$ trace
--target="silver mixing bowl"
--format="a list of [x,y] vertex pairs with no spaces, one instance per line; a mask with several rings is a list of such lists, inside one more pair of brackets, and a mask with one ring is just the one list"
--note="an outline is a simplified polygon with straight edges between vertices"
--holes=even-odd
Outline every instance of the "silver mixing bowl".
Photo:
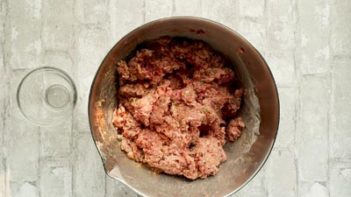
[[[148,23],[134,30],[121,39],[108,53],[99,68],[92,84],[89,100],[89,120],[93,138],[102,158],[105,170],[107,174],[125,184],[141,195],[148,196],[223,196],[234,193],[250,181],[260,169],[269,155],[276,137],[279,121],[279,101],[275,82],[266,62],[256,49],[244,38],[232,30],[220,24],[206,19],[191,17],[170,17]],[[236,143],[226,143],[225,150],[229,159],[220,166],[220,170],[218,174],[209,178],[190,181],[184,178],[162,174],[157,174],[140,164],[128,159],[120,149],[116,132],[112,124],[112,115],[117,102],[116,89],[116,78],[115,63],[124,58],[139,44],[147,40],[157,38],[164,35],[179,36],[202,40],[206,42],[229,58],[247,91],[244,99],[243,112],[243,117],[247,127],[244,131],[242,136]]]

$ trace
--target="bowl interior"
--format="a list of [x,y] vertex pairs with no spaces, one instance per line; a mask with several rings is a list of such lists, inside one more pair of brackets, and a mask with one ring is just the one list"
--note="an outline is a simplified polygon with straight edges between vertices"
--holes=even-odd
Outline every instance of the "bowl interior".
[[[253,177],[263,164],[269,154],[274,142],[277,130],[279,117],[279,105],[277,93],[273,78],[264,60],[251,44],[235,32],[221,25],[204,19],[185,17],[174,17],[156,21],[146,24],[131,32],[116,44],[107,55],[96,74],[90,93],[89,104],[89,117],[93,137],[102,157],[105,169],[108,175],[128,185],[140,194],[154,196],[162,196],[166,194],[170,196],[223,196],[236,191]],[[236,142],[226,144],[225,149],[229,159],[220,166],[220,170],[217,175],[203,180],[189,181],[183,178],[154,173],[140,164],[128,159],[120,149],[115,130],[112,124],[112,115],[117,102],[116,98],[116,78],[115,63],[124,58],[139,44],[147,40],[157,38],[164,35],[179,36],[202,40],[206,42],[229,58],[247,90],[244,100],[243,113],[244,120],[247,125],[242,137]]]

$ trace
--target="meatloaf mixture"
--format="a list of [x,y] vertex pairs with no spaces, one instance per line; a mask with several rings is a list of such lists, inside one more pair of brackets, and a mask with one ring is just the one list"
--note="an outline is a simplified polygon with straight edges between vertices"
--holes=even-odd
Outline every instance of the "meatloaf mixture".
[[228,62],[221,54],[215,51],[207,44],[201,41],[182,38],[162,37],[143,44],[138,47],[134,53],[124,60],[119,61],[116,66],[118,74],[118,105],[114,115],[113,123],[118,133],[122,137],[121,144],[121,149],[126,152],[127,156],[131,159],[144,164],[156,171],[168,174],[184,176],[189,179],[205,178],[218,172],[220,164],[226,160],[227,156],[223,149],[223,145],[228,142],[233,142],[239,138],[245,125],[239,113],[243,94],[243,90]]

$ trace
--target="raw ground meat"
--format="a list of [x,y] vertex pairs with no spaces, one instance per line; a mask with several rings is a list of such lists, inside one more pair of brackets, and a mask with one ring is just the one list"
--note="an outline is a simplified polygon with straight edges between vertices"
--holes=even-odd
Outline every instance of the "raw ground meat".
[[189,179],[205,178],[218,172],[220,164],[228,159],[222,147],[228,141],[233,142],[239,138],[245,125],[239,113],[244,91],[235,77],[235,73],[222,55],[212,49],[205,42],[181,38],[161,37],[161,38],[144,43],[128,59],[118,62],[117,69],[119,80],[119,103],[114,115],[113,123],[118,133],[122,136],[121,149],[126,152],[129,158],[142,163],[159,172],[183,176]]

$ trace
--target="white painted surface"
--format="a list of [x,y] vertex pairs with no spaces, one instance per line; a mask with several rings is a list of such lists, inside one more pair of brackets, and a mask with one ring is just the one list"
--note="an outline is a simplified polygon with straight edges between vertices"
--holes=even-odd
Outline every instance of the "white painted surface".
[[[171,15],[191,15],[205,17],[222,23],[239,32],[258,48],[266,59],[275,77],[280,95],[281,105],[281,123],[276,145],[269,160],[257,176],[243,189],[233,196],[246,197],[314,196],[347,197],[351,196],[351,58],[351,0],[220,0],[216,1],[208,0],[102,0],[62,0],[36,0],[32,1],[8,0],[0,0],[0,135],[0,196],[12,197],[23,196],[95,196],[137,196],[132,191],[120,183],[114,181],[105,175],[96,149],[91,138],[87,118],[87,103],[89,87],[96,69],[106,53],[120,38],[134,28],[148,21]],[[72,119],[60,126],[53,128],[40,128],[25,121],[17,109],[15,98],[16,89],[21,78],[32,69],[47,65],[58,67],[66,71],[75,81],[78,92],[78,102]]]

